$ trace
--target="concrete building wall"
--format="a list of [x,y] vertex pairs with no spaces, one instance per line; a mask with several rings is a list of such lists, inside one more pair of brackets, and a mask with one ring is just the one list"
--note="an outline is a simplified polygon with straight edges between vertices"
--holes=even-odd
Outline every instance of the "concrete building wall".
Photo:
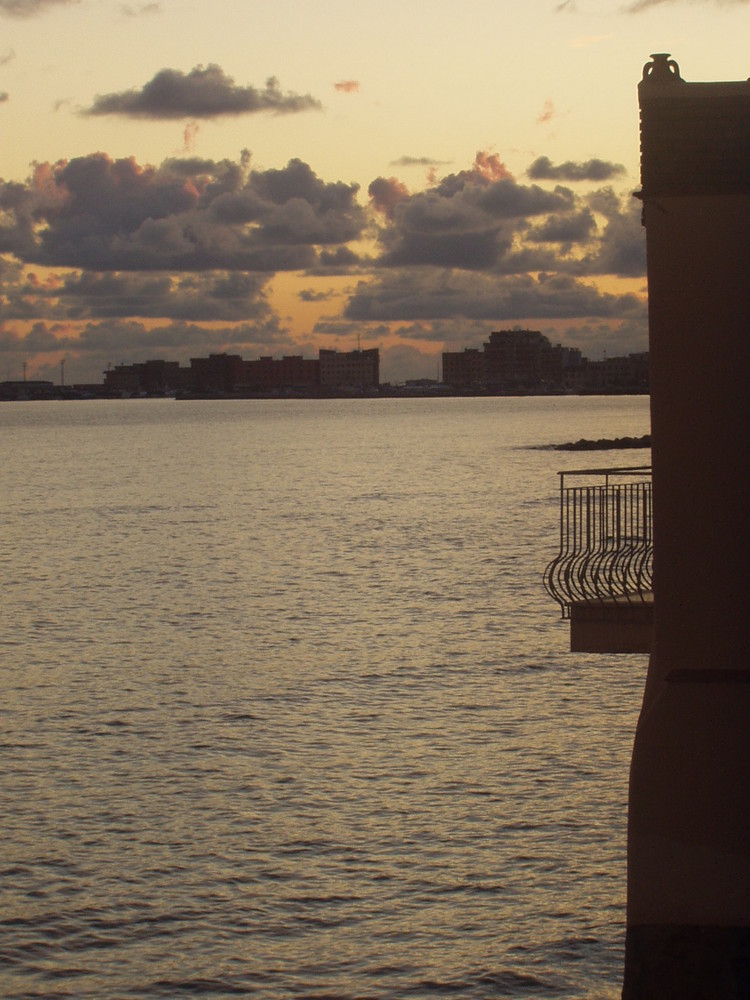
[[269,391],[313,386],[320,383],[320,362],[316,359],[306,359],[301,356],[295,355],[278,359],[268,356],[244,362],[243,386],[255,391]]
[[377,387],[379,383],[379,349],[372,349],[343,352],[323,349],[319,350],[320,376],[321,385],[329,387]]
[[207,358],[191,358],[191,366],[193,386],[197,391],[231,392],[238,386],[242,384],[244,363],[240,355],[219,354],[212,354]]
[[485,358],[484,353],[475,348],[466,348],[461,352],[442,352],[442,380],[445,384],[459,388],[484,385],[487,380]]
[[624,997],[629,1000],[700,996],[737,1000],[750,995],[750,616],[746,608],[750,567],[750,292],[750,84],[686,84],[665,55],[648,64],[640,87],[643,205],[648,261],[654,521],[654,633],[644,700],[636,734],[630,785],[628,851],[628,930]]

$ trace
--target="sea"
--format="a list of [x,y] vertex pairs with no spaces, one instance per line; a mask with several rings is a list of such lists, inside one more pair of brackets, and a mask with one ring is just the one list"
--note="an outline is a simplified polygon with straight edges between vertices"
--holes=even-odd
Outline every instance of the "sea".
[[560,452],[554,443],[649,433],[648,398],[637,396],[199,401],[160,399],[0,403],[2,462],[0,699],[0,994],[7,1000],[254,997],[317,1000],[400,1000],[404,998],[566,998],[612,1000],[620,993],[623,972],[628,769],[648,658],[642,655],[572,655],[567,624],[544,590],[541,574],[559,546],[559,470],[648,463],[648,451]]

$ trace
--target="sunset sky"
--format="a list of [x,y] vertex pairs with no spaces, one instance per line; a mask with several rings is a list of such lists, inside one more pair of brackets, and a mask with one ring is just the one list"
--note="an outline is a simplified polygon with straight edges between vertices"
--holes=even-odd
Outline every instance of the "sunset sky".
[[481,345],[493,329],[528,326],[593,358],[647,349],[644,237],[639,221],[637,84],[650,52],[671,52],[687,81],[749,78],[750,0],[464,0],[461,4],[412,0],[157,0],[0,0],[0,364],[0,379],[37,378],[59,380],[63,358],[66,382],[100,382],[107,365],[164,357],[182,362],[223,349],[247,358],[295,353],[314,358],[319,348],[380,347],[382,380],[437,376],[441,350]]

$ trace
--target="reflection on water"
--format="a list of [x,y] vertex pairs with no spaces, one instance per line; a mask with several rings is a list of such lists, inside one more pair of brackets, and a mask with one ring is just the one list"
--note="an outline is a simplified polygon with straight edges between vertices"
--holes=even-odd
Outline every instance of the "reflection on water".
[[[4,997],[87,998],[257,995],[267,997],[615,997],[619,991],[624,933],[625,816],[630,748],[645,672],[645,657],[588,657],[566,653],[567,635],[539,577],[557,543],[557,469],[601,461],[529,447],[585,437],[640,435],[649,430],[646,398],[183,402],[169,401],[7,404],[0,409],[4,445],[2,706],[3,890],[0,983]],[[606,453],[608,465],[643,461],[636,453]]]

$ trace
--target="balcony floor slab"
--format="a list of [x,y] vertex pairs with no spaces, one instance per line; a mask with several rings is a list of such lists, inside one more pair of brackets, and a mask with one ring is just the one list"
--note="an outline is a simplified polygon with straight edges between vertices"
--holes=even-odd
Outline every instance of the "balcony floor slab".
[[572,652],[605,653],[650,653],[653,624],[653,595],[649,593],[632,597],[613,597],[573,603],[570,607],[570,648]]

